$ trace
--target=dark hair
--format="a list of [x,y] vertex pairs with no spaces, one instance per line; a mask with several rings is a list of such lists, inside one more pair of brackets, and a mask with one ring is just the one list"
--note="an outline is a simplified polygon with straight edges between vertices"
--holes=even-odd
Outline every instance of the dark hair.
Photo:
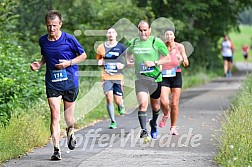
[[174,27],[170,27],[166,29],[165,32],[170,31],[172,31],[175,35],[175,28]]
[[45,22],[47,22],[50,18],[52,20],[56,18],[57,16],[61,22],[62,20],[62,16],[60,12],[56,10],[51,10],[47,12],[45,16]]
[[116,29],[114,27],[110,26],[111,27],[107,27],[106,30],[108,31],[110,29],[114,29],[116,32]]
[[145,23],[147,23],[149,28],[150,28],[150,25],[148,21],[144,20],[140,20],[138,24],[138,29],[140,26],[140,24]]

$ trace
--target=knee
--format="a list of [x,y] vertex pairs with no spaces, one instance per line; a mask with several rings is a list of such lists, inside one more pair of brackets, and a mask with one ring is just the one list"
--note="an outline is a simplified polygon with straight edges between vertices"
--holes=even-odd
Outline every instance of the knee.
[[54,123],[59,123],[60,121],[60,116],[59,112],[57,112],[51,111],[51,122]]
[[141,103],[139,106],[139,110],[142,111],[146,111],[148,107],[148,103]]
[[152,108],[154,111],[158,111],[160,109],[160,105],[158,104],[154,104],[153,106],[152,104]]
[[172,102],[170,105],[171,109],[174,109],[172,110],[177,109],[178,109],[178,102]]

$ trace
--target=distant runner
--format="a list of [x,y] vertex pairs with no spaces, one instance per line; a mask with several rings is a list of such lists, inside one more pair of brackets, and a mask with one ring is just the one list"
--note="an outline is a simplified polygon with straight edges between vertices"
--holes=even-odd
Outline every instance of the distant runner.
[[117,124],[116,120],[115,119],[114,108],[113,99],[114,99],[116,104],[118,107],[118,111],[121,116],[124,112],[125,108],[123,102],[123,74],[122,69],[124,68],[123,59],[123,58],[125,54],[126,47],[121,43],[120,43],[116,40],[117,34],[116,30],[113,28],[109,28],[106,35],[107,37],[107,41],[102,44],[99,45],[97,49],[96,59],[98,60],[98,65],[103,67],[102,68],[102,75],[103,89],[106,97],[107,105],[107,109],[109,116],[111,120],[111,124],[109,126],[110,130],[116,128]]

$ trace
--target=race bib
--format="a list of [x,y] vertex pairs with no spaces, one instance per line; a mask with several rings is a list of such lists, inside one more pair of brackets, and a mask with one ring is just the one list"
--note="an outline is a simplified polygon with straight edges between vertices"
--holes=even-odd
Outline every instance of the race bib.
[[173,68],[169,70],[162,70],[162,76],[165,77],[175,77],[176,75],[176,69],[178,68],[174,67],[176,68]]
[[66,80],[68,80],[66,69],[61,69],[63,70],[50,70],[51,76],[51,81],[54,82],[58,82]]
[[141,63],[139,67],[140,67],[140,73],[147,73],[155,71],[154,70],[154,66],[152,67],[148,67],[143,63]]
[[113,62],[105,62],[104,67],[105,71],[110,72],[117,72],[117,64]]

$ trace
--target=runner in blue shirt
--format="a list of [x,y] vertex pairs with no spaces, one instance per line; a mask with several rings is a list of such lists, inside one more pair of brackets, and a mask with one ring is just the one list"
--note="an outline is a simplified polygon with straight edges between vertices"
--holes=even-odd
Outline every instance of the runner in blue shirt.
[[78,63],[86,59],[86,54],[84,50],[76,38],[71,35],[61,31],[62,22],[61,13],[56,10],[52,10],[47,13],[45,17],[45,21],[47,28],[48,34],[40,37],[39,42],[42,57],[39,62],[34,62],[30,65],[32,70],[37,70],[41,68],[46,63],[46,74],[45,76],[46,92],[51,113],[51,123],[50,127],[52,139],[54,146],[54,152],[50,160],[61,160],[61,154],[59,146],[60,134],[60,107],[61,99],[63,99],[64,107],[64,112],[65,120],[67,124],[67,133],[68,145],[69,149],[73,150],[76,145],[76,140],[74,136],[74,113],[75,101],[77,97],[78,93],[78,76],[75,74],[78,70]]

